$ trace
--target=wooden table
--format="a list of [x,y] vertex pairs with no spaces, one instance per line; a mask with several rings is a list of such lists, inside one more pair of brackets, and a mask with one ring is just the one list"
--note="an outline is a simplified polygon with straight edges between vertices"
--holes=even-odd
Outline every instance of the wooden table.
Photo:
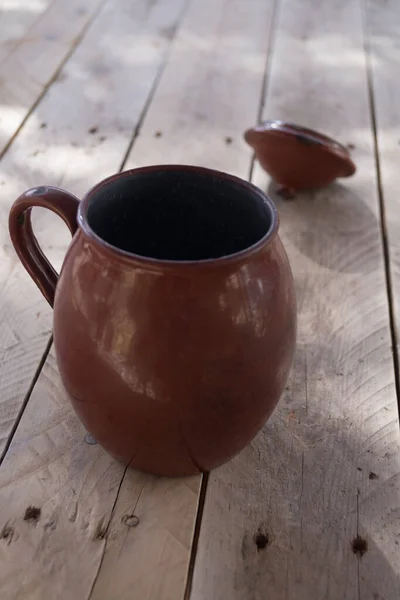
[[[400,599],[400,443],[397,396],[399,388],[400,250],[400,7],[398,0],[49,0],[0,0],[0,257],[0,451],[3,459],[0,475],[0,599],[5,600],[394,600]],[[25,188],[44,183],[63,187],[80,196],[97,181],[123,168],[167,162],[200,164],[231,172],[269,190],[279,208],[282,238],[290,256],[297,286],[299,315],[298,345],[291,377],[277,411],[253,443],[233,461],[208,475],[178,480],[159,479],[124,469],[87,436],[71,409],[59,378],[51,344],[51,310],[17,260],[6,227],[9,205]],[[318,192],[299,195],[294,202],[281,202],[241,137],[245,128],[264,118],[282,118],[321,130],[349,145],[358,168],[357,175]],[[67,229],[53,215],[37,211],[34,228],[48,257],[59,267],[68,243]]]

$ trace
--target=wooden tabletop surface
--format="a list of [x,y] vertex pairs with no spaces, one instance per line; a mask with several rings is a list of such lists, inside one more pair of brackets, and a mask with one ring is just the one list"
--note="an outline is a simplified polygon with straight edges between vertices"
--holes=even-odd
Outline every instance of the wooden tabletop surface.
[[[400,600],[400,444],[397,393],[399,389],[400,247],[400,2],[393,0],[0,0],[0,455],[0,600]],[[127,469],[114,461],[86,433],[71,408],[59,378],[51,342],[52,312],[19,262],[8,238],[7,217],[11,203],[24,189],[44,183],[63,187],[80,196],[102,178],[127,167],[168,162],[208,166],[248,178],[271,194],[280,211],[281,235],[291,260],[297,288],[299,317],[298,346],[290,379],[276,412],[255,441],[231,462],[208,475],[176,480],[155,478]],[[301,194],[292,202],[280,200],[242,138],[244,129],[266,118],[286,119],[322,131],[348,145],[358,169],[354,177],[317,192]],[[34,227],[45,253],[59,268],[69,241],[67,229],[54,215],[37,210]]]

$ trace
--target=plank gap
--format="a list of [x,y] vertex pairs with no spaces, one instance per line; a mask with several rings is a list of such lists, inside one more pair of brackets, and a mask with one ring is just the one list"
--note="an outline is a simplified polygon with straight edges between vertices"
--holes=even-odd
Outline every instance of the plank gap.
[[197,552],[201,526],[205,502],[209,477],[209,473],[203,473],[199,497],[198,506],[195,523],[188,570],[185,591],[183,600],[190,600]]
[[107,535],[109,531],[112,520],[114,516],[117,503],[121,490],[127,471],[129,467],[130,462],[124,469],[115,497],[107,524],[104,531],[104,542],[103,549],[102,553],[94,579],[89,593],[88,600],[91,598],[101,569],[103,562],[107,546]]
[[32,380],[20,409],[13,425],[9,434],[2,453],[0,457],[0,466],[1,466],[6,456],[13,439],[28,403],[37,381],[39,377],[51,348],[53,340],[53,336],[51,335],[48,341],[45,349]]
[[15,131],[0,151],[0,162],[8,151],[24,126],[42,100],[59,76],[63,68],[77,49],[83,40],[86,34],[101,12],[108,0],[103,0],[98,6],[91,17],[84,26],[75,38],[69,49],[50,78],[44,86],[42,90],[26,113],[24,117]]
[[120,165],[119,172],[123,171],[125,167],[136,140],[140,132],[143,123],[159,85],[169,60],[170,55],[172,51],[174,41],[177,36],[180,27],[190,4],[191,0],[186,0],[179,16],[179,20],[174,32],[173,37],[163,60],[155,77],[154,82],[145,101],[137,123],[134,128],[132,135]]
[[[272,57],[275,45],[276,35],[275,37],[276,25],[278,21],[281,4],[281,0],[274,0],[271,19],[268,30],[268,43],[266,53],[266,58],[265,67],[262,80],[262,84],[259,107],[257,117],[257,125],[261,122],[266,100]],[[252,180],[255,161],[255,154],[253,151],[251,158],[249,170],[248,181]]]

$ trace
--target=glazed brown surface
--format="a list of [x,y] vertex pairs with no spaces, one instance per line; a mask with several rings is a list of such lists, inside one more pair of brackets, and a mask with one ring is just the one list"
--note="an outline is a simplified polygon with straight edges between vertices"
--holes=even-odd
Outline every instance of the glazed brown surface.
[[[96,188],[88,194],[81,207],[78,230],[68,251],[57,286],[54,307],[54,341],[61,376],[77,413],[89,431],[109,452],[123,462],[144,471],[166,475],[183,475],[211,469],[226,461],[248,444],[269,417],[279,399],[289,372],[295,343],[296,313],[292,276],[286,255],[276,232],[277,221],[266,238],[251,248],[228,257],[209,261],[178,262],[152,260],[120,251],[107,245],[91,232],[86,219],[87,205],[96,193]],[[18,200],[11,215],[13,240],[23,261],[42,260],[32,256],[30,246],[21,246],[17,232],[23,220],[17,214],[19,208],[26,210],[29,198],[40,199],[41,193],[30,194]],[[249,201],[261,192],[246,182],[239,182],[245,188]],[[216,178],[238,179],[210,171],[194,169]],[[48,206],[53,202],[43,189],[43,205]],[[31,268],[31,274],[40,285],[40,276]]]
[[278,121],[268,121],[261,125],[247,130],[244,135],[246,141],[255,151],[257,158],[264,169],[276,182],[293,191],[323,187],[340,177],[348,177],[354,174],[356,169],[346,148],[331,138],[309,129]]

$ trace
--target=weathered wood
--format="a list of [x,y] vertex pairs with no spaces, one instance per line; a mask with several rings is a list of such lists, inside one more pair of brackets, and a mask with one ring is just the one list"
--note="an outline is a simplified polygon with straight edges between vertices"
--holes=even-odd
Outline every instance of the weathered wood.
[[[19,7],[20,11],[16,11],[14,19],[18,20],[19,39],[8,52],[7,38],[0,47],[0,157],[36,102],[69,54],[76,48],[86,30],[97,14],[100,6],[104,4],[105,0],[86,0],[84,4],[79,0],[61,0],[37,2],[27,0],[26,3],[16,3],[15,9]],[[32,12],[35,7],[43,12],[24,33],[21,24],[21,14],[26,15],[28,10]],[[0,14],[1,29],[6,33],[10,24],[9,19],[3,18],[13,8],[11,3],[3,1],[3,15]],[[42,9],[48,5],[47,11]]]
[[[88,598],[96,571],[103,552],[104,538],[123,470],[110,459],[98,445],[87,445],[84,441],[86,431],[77,420],[60,384],[55,359],[50,355],[35,388],[14,441],[0,472],[0,596],[5,599],[28,598],[34,600]],[[132,499],[138,496],[140,487],[132,491]],[[32,508],[40,510],[36,515]]]
[[21,42],[22,44],[27,37],[29,40],[29,33],[30,29],[35,22],[42,17],[43,14],[51,4],[52,0],[45,0],[22,2],[13,2],[9,0],[0,0],[0,65],[4,60]]
[[[371,104],[375,112],[375,130],[378,154],[379,174],[379,190],[383,207],[384,225],[384,236],[389,259],[388,272],[391,287],[390,292],[394,350],[397,354],[396,369],[399,364],[400,284],[400,247],[398,241],[400,229],[398,189],[398,167],[400,156],[400,140],[398,124],[400,117],[400,110],[395,101],[400,92],[400,85],[396,75],[400,62],[399,41],[400,6],[392,0],[383,2],[378,0],[368,0],[364,5],[368,60],[370,83]],[[394,555],[397,559],[393,568],[397,577],[397,598],[400,594],[400,570],[399,566],[400,542],[399,475],[396,480],[393,475],[391,484],[385,483],[386,496],[381,492],[372,499],[369,514],[375,531],[385,539],[381,543],[382,553],[389,557]],[[375,437],[379,443],[384,442],[391,431],[383,429]],[[385,456],[390,464],[394,463],[394,458],[385,452]],[[376,566],[367,564],[366,567],[373,568],[376,574]],[[381,506],[387,507],[385,512]],[[397,455],[397,465],[400,460]]]
[[[36,386],[0,475],[1,526],[0,531],[0,597],[5,600],[17,598],[75,600],[98,597],[111,598],[127,598],[124,594],[135,586],[140,598],[157,597],[145,594],[146,586],[155,589],[156,579],[150,567],[156,561],[160,570],[159,587],[171,585],[171,598],[176,598],[177,585],[184,587],[186,570],[181,568],[189,554],[193,521],[186,518],[185,511],[188,504],[190,516],[195,512],[198,478],[174,481],[153,478],[132,472],[127,475],[120,491],[124,468],[109,457],[86,433],[73,411],[60,382],[54,356],[50,354]],[[118,571],[91,595],[93,583],[102,561],[106,539],[109,552],[119,557]],[[131,576],[128,589],[125,575],[129,572]],[[140,518],[136,528],[136,515]]]
[[[84,433],[65,400],[52,354],[42,371],[0,472],[0,522],[7,536],[0,541],[0,596],[6,600],[30,593],[31,598],[124,600],[133,594],[142,600],[160,598],[177,600],[184,595],[191,543],[199,493],[200,477],[182,480],[163,480],[125,471],[95,446],[84,445]],[[177,19],[173,17],[171,0],[155,3],[146,27],[146,12],[136,31],[121,10],[104,11],[64,70],[65,78],[52,87],[7,154],[7,197],[40,180],[63,186],[78,194],[119,166],[113,164],[124,146],[138,107],[142,107],[152,69],[175,32]],[[176,161],[207,164],[247,175],[252,154],[240,138],[243,127],[257,115],[261,86],[271,6],[260,0],[245,8],[239,0],[193,0],[181,25],[161,81],[130,159],[131,164]],[[58,238],[63,227],[46,214],[41,214],[35,229],[52,259],[60,260],[64,249]],[[23,307],[29,315],[43,311],[44,302],[37,292],[36,309],[32,308],[33,284],[21,274]],[[186,124],[160,154],[170,121],[177,127],[181,118]],[[24,511],[31,505],[42,509],[38,524],[24,522]],[[106,48],[115,48],[107,60],[95,50],[95,42],[102,47],[101,34]],[[140,519],[136,527],[124,517],[134,515]],[[12,312],[13,293],[8,299],[8,312]],[[14,328],[19,312],[8,321]],[[247,91],[234,92],[239,82]],[[198,74],[210,85],[205,90]],[[191,132],[194,136],[192,145],[186,140]],[[26,341],[25,361],[31,344]],[[163,130],[162,137],[154,137],[157,130]],[[10,388],[19,383],[15,376]],[[94,135],[87,130],[99,127]],[[185,67],[180,79],[179,68]],[[65,582],[73,580],[69,588]]]
[[396,343],[399,344],[400,304],[400,246],[399,242],[400,222],[400,201],[398,196],[399,182],[398,166],[400,159],[400,107],[397,101],[400,94],[400,82],[396,74],[400,63],[400,28],[400,4],[394,0],[368,0],[365,5],[365,23],[366,27],[372,101],[375,107],[377,148],[379,153],[380,183],[384,206],[388,248],[390,257],[390,271],[392,287],[392,302],[395,320]]
[[[195,567],[191,599],[236,600],[293,599],[394,600],[399,597],[400,555],[400,442],[380,228],[372,133],[362,29],[361,3],[357,0],[318,3],[311,0],[282,0],[263,118],[282,118],[316,128],[355,146],[354,155],[358,168],[356,176],[319,192],[299,195],[292,203],[277,199],[281,220],[281,233],[293,266],[298,293],[299,319],[298,346],[290,382],[275,415],[250,447],[229,464],[210,475]],[[257,164],[254,182],[267,190],[268,180]]]
[[[42,183],[64,186],[79,197],[99,180],[119,169],[148,96],[162,66],[170,39],[164,34],[178,23],[185,0],[158,0],[149,11],[148,0],[120,0],[117,4],[110,2],[104,9],[77,52],[62,71],[62,76],[50,89],[27,122],[1,163],[0,182],[0,220],[6,225],[11,202],[25,189]],[[0,452],[5,448],[12,428],[46,345],[51,326],[52,315],[43,298],[20,264],[11,245],[6,227],[0,229],[1,272],[0,270]],[[61,265],[70,236],[64,224],[50,212],[36,210],[35,231],[45,251],[57,267]]]
[[247,2],[240,0],[219,0],[214,3],[194,0],[175,45],[141,131],[140,135],[126,166],[133,167],[151,163],[195,164],[228,171],[244,178],[248,177],[251,152],[241,137],[243,130],[257,118],[268,43],[273,4],[262,0]]

